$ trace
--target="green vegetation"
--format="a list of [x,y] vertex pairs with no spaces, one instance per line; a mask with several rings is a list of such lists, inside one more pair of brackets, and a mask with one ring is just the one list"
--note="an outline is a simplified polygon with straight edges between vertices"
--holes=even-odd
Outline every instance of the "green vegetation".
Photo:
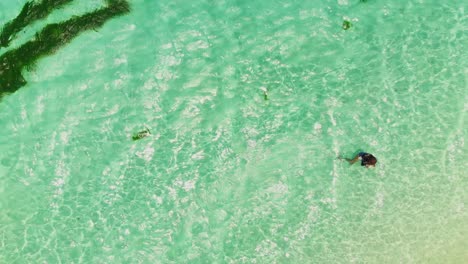
[[150,135],[151,135],[150,131],[147,127],[145,130],[143,130],[132,136],[132,138],[134,141],[137,140],[144,138]]
[[[21,87],[25,85],[26,81],[22,75],[22,70],[31,68],[37,60],[44,56],[51,55],[61,47],[70,42],[81,33],[88,30],[96,30],[104,25],[105,22],[113,18],[130,12],[130,8],[129,3],[125,0],[106,0],[107,6],[81,16],[75,16],[67,21],[47,25],[44,29],[36,34],[34,38],[17,48],[9,51],[0,56],[0,99],[7,93],[13,93]],[[73,0],[47,0],[37,4],[33,4],[29,2],[24,6],[18,17],[5,25],[1,34],[2,41],[2,45],[8,44],[13,36],[28,24],[38,19],[43,18],[53,10]],[[6,42],[2,39],[5,38]]]
[[55,9],[57,9],[68,3],[72,2],[74,0],[44,0],[38,3],[31,2],[27,2],[23,7],[19,15],[11,21],[5,24],[0,35],[0,47],[7,47],[16,34],[28,25],[38,20],[42,19],[46,17]]
[[265,87],[260,87],[260,88],[263,92],[263,96],[265,101],[269,100],[268,99],[268,89]]
[[347,30],[353,25],[349,22],[351,21],[345,20],[344,19],[342,26],[342,28],[345,30]]

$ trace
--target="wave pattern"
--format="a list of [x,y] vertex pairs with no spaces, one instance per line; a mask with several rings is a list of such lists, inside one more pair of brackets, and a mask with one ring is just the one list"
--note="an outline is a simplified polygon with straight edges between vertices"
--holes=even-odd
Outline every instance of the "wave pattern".
[[[466,257],[464,232],[468,217],[464,204],[468,183],[464,174],[467,99],[466,88],[466,35],[462,34],[466,20],[462,5],[456,2],[414,1],[403,3],[382,3],[375,1],[325,1],[321,3],[255,1],[251,2],[227,1],[153,1],[133,0],[131,13],[96,33],[86,33],[54,56],[42,59],[34,71],[27,73],[28,86],[2,100],[0,105],[1,141],[0,174],[0,235],[3,252],[0,257],[1,263],[269,263],[454,263]],[[348,165],[336,159],[337,155],[351,156],[359,148],[371,152],[380,160],[375,170]],[[146,127],[150,128],[151,136],[134,141],[131,136]],[[352,23],[347,31],[341,27],[344,19]]]

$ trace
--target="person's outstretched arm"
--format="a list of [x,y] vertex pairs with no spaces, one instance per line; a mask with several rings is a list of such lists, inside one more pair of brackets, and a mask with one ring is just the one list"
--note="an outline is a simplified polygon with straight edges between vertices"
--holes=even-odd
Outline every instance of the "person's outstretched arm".
[[353,164],[359,160],[359,155],[357,155],[352,159],[345,158],[345,160],[349,162],[351,164]]

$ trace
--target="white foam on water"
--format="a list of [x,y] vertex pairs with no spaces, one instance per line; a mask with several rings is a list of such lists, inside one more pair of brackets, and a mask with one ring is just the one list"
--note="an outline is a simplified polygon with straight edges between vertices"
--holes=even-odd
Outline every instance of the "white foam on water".
[[337,3],[340,5],[349,5],[349,0],[337,0]]
[[138,151],[136,152],[136,156],[143,159],[148,162],[152,160],[155,152],[155,149],[150,145],[146,145],[143,151]]
[[284,195],[288,193],[288,185],[285,184],[281,182],[280,182],[272,186],[270,186],[267,190],[267,192],[279,194]]
[[41,96],[38,96],[36,106],[36,111],[35,111],[37,115],[41,115],[44,111],[45,107],[45,105],[43,101],[44,100],[44,96],[43,95],[39,95]]
[[206,49],[210,47],[210,44],[208,42],[200,40],[193,42],[188,44],[186,47],[187,50],[190,51],[194,51],[202,49]]
[[176,66],[181,64],[182,60],[181,56],[177,57],[172,55],[166,55],[168,56],[163,56],[160,58],[161,62],[162,65],[171,67]]
[[184,182],[182,188],[187,192],[192,190],[195,189],[195,185],[196,181],[194,180],[189,180]]
[[317,121],[314,125],[314,130],[317,132],[321,132],[322,128],[322,125],[319,123]]
[[205,155],[203,150],[201,150],[191,156],[192,159],[195,160],[201,160],[205,158]]
[[160,49],[172,49],[173,47],[172,43],[167,43],[162,45],[161,44]]
[[117,113],[118,113],[119,109],[120,109],[120,105],[119,104],[115,104],[113,107],[108,110],[105,114],[105,116],[111,116]]
[[126,56],[122,56],[122,57],[114,59],[114,66],[118,66],[123,64],[127,64],[128,62],[128,60]]
[[69,141],[70,136],[72,133],[72,131],[70,130],[66,131],[64,131],[60,132],[60,139],[62,143],[62,144],[67,145]]

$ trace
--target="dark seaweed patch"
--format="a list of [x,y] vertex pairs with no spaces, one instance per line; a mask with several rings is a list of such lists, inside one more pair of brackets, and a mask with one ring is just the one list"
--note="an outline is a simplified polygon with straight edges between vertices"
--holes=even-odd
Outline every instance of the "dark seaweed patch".
[[133,135],[132,138],[134,141],[137,140],[144,138],[150,135],[151,135],[151,133],[149,129],[147,127],[146,129],[139,132]]
[[344,20],[342,26],[342,28],[345,30],[347,30],[351,27],[352,23],[351,25],[350,21]]
[[72,2],[74,0],[44,0],[38,3],[32,2],[27,2],[23,7],[19,15],[11,21],[5,24],[0,35],[0,47],[7,47],[9,43],[15,36],[19,32],[27,26],[38,20],[46,18],[53,10],[61,7],[68,3]]
[[[66,21],[59,23],[50,24],[36,34],[34,38],[17,48],[9,51],[0,56],[0,98],[6,94],[14,92],[27,83],[21,73],[24,68],[29,69],[33,67],[35,62],[44,56],[50,55],[60,48],[70,42],[81,33],[88,30],[95,30],[103,26],[105,22],[113,18],[130,12],[130,8],[129,3],[125,0],[107,0],[107,6],[85,14],[80,16],[76,16]],[[46,0],[38,4],[34,4],[30,2],[26,3],[19,15],[14,19],[5,25],[0,36],[2,45],[7,45],[14,35],[27,25],[37,20],[45,17],[54,10],[73,0]]]

